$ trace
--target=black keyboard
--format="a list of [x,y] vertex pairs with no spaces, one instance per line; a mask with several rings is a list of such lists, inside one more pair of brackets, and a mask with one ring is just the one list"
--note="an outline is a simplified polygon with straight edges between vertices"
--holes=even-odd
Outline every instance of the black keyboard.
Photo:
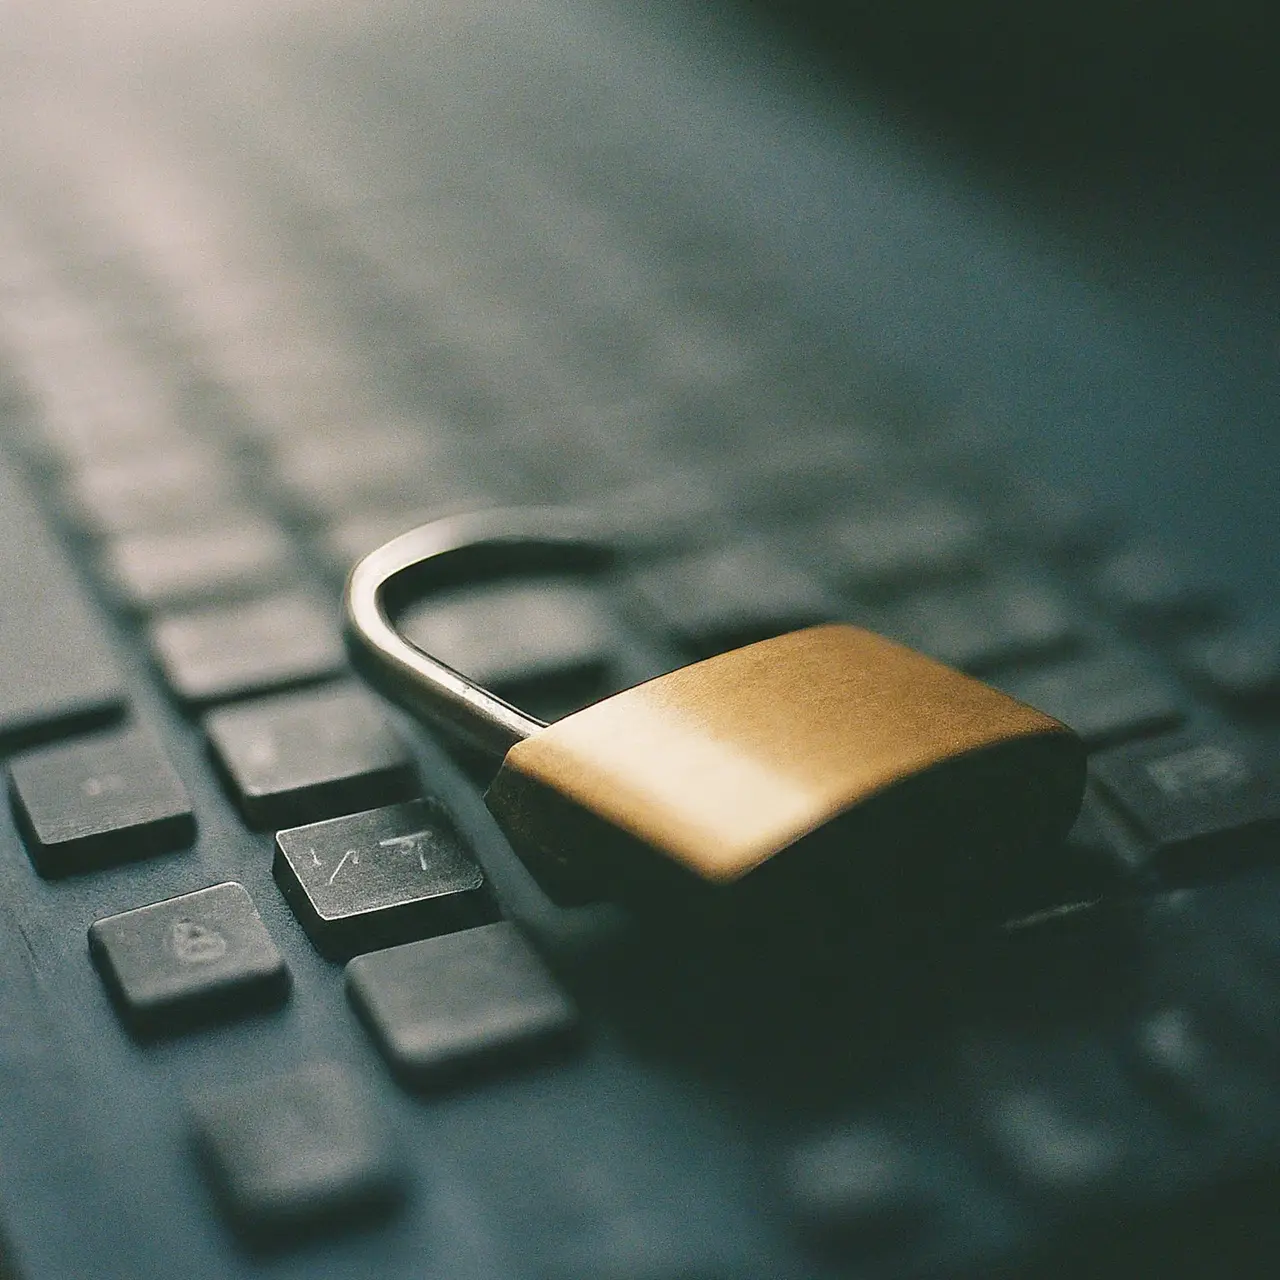
[[[13,1275],[33,1279],[254,1276],[640,1280],[1273,1273],[1280,1110],[1280,651],[1269,496],[1255,488],[1206,496],[1203,534],[1159,485],[1182,464],[1151,444],[1206,367],[1160,348],[1122,308],[1080,303],[1072,271],[1027,252],[967,188],[912,171],[908,144],[786,101],[786,82],[746,77],[722,48],[699,64],[661,23],[532,3],[507,8],[190,21],[55,48],[0,90],[7,142],[0,196],[0,734],[11,804],[0,822],[0,1237]],[[1046,851],[1024,899],[995,921],[856,918],[820,900],[763,937],[687,920],[656,929],[607,900],[567,908],[546,897],[482,807],[483,771],[374,698],[348,671],[337,624],[341,583],[353,560],[406,528],[452,512],[546,505],[587,513],[620,550],[608,570],[461,584],[422,601],[402,621],[413,640],[536,715],[551,719],[695,659],[812,623],[846,619],[903,640],[1068,722],[1091,749],[1086,803],[1064,849]],[[1215,534],[1211,511],[1232,506],[1243,531]],[[1241,449],[1215,475],[1252,469]]]

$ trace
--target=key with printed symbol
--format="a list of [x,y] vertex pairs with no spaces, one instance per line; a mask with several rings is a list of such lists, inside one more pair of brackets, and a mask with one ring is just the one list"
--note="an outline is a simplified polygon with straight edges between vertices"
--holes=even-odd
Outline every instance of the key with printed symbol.
[[1174,879],[1212,877],[1273,852],[1280,827],[1280,779],[1275,770],[1262,769],[1244,743],[1226,735],[1211,737],[1187,732],[1139,742],[1098,754],[1092,766],[1100,787],[1140,835],[1147,862]]
[[229,882],[95,921],[89,930],[90,952],[117,1007],[134,1032],[146,1035],[165,1033],[279,1004],[288,995],[289,974],[247,891],[239,883]]
[[409,802],[279,832],[272,870],[283,894],[319,952],[331,958],[341,958],[494,920],[482,871],[467,852],[445,813],[426,802]]
[[32,752],[14,761],[9,775],[15,812],[33,863],[42,876],[55,877],[182,848],[193,842],[195,820],[185,788],[158,745],[147,733],[132,729]]

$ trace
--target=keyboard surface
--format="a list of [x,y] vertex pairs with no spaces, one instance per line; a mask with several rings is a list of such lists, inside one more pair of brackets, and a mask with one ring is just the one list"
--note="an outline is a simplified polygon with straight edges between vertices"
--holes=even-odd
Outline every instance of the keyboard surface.
[[[1080,262],[1051,256],[993,197],[858,104],[821,103],[727,29],[707,48],[681,39],[678,8],[645,16],[528,0],[509,5],[167,9],[110,27],[80,6],[27,7],[0,52],[0,734],[10,801],[0,816],[0,1253],[16,1277],[415,1277],[632,1280],[1132,1274],[1271,1275],[1280,1252],[1270,1205],[1280,1158],[1280,658],[1274,482],[1280,438],[1260,429],[1269,387],[1167,312],[1094,288]],[[607,571],[462,583],[414,605],[405,631],[444,660],[548,720],[697,658],[807,624],[846,619],[903,640],[1064,719],[1090,745],[1090,783],[1079,821],[997,921],[859,915],[819,899],[745,937],[712,921],[648,925],[607,900],[566,908],[547,895],[501,837],[480,798],[484,773],[358,686],[337,630],[341,581],[355,558],[416,523],[463,510],[573,507],[609,530],[621,554]]]

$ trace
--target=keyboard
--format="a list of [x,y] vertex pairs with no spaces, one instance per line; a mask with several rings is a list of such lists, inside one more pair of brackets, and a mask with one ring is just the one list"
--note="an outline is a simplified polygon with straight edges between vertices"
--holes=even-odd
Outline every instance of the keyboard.
[[[297,6],[259,15],[173,13],[102,32],[72,10],[28,16],[0,96],[6,129],[0,208],[0,737],[10,797],[0,822],[1,1241],[5,1274],[30,1279],[271,1276],[574,1280],[1273,1274],[1280,1133],[1280,652],[1267,455],[1237,414],[1204,451],[1176,433],[1212,401],[1211,364],[1026,246],[982,196],[865,114],[828,115],[727,32],[713,49],[681,44],[676,10],[638,16],[534,0],[500,7]],[[341,583],[354,560],[403,530],[448,514],[510,507],[572,509],[608,531],[619,555],[607,569],[460,583],[414,604],[402,622],[414,641],[537,716],[552,719],[680,665],[801,626],[844,619],[902,640],[1068,722],[1091,750],[1086,803],[1063,849],[1044,850],[1024,897],[994,920],[857,917],[818,899],[748,935],[696,920],[655,926],[605,898],[566,907],[544,893],[482,806],[486,769],[380,701],[349,672],[338,629]],[[1199,524],[1178,503],[1203,482]],[[1187,481],[1186,452],[1200,452],[1207,478]]]

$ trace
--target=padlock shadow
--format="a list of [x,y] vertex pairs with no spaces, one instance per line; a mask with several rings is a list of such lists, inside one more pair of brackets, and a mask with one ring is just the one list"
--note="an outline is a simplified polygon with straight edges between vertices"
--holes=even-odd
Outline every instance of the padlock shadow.
[[591,1020],[620,1038],[630,1051],[717,1092],[748,1094],[764,1114],[821,1115],[857,1096],[875,1096],[936,1056],[974,1025],[1027,1028],[1073,1021],[1095,1024],[1107,1004],[1124,1005],[1134,987],[1136,945],[1133,913],[1124,903],[1084,906],[1017,928],[973,914],[942,916],[934,910],[860,910],[830,894],[761,911],[689,909],[631,921],[606,942],[556,967]]

